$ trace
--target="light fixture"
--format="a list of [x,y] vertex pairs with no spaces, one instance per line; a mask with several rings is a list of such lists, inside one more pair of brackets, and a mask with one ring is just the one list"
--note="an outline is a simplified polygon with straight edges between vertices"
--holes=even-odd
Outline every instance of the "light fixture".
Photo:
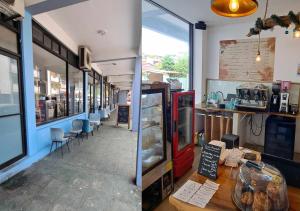
[[239,9],[239,1],[237,0],[230,0],[229,7],[230,11],[233,12],[237,12]]
[[108,30],[102,29],[98,30],[97,31],[97,35],[98,33],[101,37],[102,36],[106,35],[107,31]]
[[258,7],[258,3],[257,0],[211,0],[211,7],[212,11],[218,15],[224,16],[227,17],[241,17],[248,16],[256,12]]
[[261,57],[260,52],[259,50],[256,56],[256,62],[260,62],[261,61]]
[[293,34],[294,38],[300,38],[300,26],[298,26],[294,29],[294,33]]
[[258,47],[258,51],[256,57],[256,62],[260,62],[261,60],[260,46],[261,39],[260,38],[260,34],[259,32],[259,36]]

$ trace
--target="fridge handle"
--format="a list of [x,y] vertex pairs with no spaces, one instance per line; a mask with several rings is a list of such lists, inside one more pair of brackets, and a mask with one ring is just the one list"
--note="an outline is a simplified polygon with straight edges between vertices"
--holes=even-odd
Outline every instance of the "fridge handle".
[[174,124],[174,134],[177,130],[177,121],[175,119]]

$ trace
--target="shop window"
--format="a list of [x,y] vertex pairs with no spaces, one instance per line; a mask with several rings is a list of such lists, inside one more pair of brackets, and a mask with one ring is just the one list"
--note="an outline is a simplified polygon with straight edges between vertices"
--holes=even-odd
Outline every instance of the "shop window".
[[24,119],[22,103],[22,87],[20,87],[20,82],[22,77],[20,73],[19,59],[20,57],[18,50],[18,33],[9,29],[2,25],[0,25],[0,96],[0,131],[1,135],[0,142],[0,170],[6,167],[25,156],[26,152],[24,128]]
[[171,83],[171,88],[187,90],[192,89],[192,55],[190,54],[192,47],[192,41],[191,37],[193,28],[191,23],[188,22],[179,17],[156,4],[146,0],[143,0],[142,7],[142,44],[143,54],[142,73],[143,81],[151,83],[157,81],[167,82]]
[[89,74],[88,77],[88,103],[89,113],[93,113],[94,111],[94,77]]
[[36,123],[39,124],[61,118],[67,116],[66,89],[66,62],[55,56],[44,49],[33,43],[34,72],[34,80],[36,115]]
[[17,34],[14,32],[0,25],[0,47],[4,49],[6,49],[12,52],[17,54],[18,52],[17,38]]
[[68,76],[69,96],[69,114],[72,115],[76,114],[81,113],[84,111],[84,103],[83,105],[84,99],[84,85],[83,87],[84,81],[84,72],[76,68],[71,65],[68,65]]
[[96,96],[95,103],[95,107],[96,109],[100,109],[101,107],[101,83],[102,85],[100,78],[96,78],[95,81],[95,98]]

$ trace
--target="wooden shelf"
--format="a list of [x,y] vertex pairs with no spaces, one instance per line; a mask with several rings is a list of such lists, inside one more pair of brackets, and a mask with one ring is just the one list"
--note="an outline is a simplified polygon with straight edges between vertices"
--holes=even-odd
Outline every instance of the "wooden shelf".
[[198,110],[209,113],[210,112],[221,112],[238,113],[248,115],[262,114],[273,115],[285,117],[294,118],[300,118],[300,114],[295,115],[283,113],[276,112],[260,111],[245,111],[229,109],[224,109],[211,107],[207,107],[204,105],[200,104],[196,104],[195,107],[196,110]]

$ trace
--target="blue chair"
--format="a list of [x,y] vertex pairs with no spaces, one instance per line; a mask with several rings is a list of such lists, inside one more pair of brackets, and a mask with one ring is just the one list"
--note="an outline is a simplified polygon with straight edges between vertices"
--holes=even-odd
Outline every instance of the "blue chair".
[[86,134],[87,138],[88,138],[89,133],[91,133],[93,137],[93,129],[94,129],[92,125],[91,125],[89,120],[82,120],[83,124],[82,131],[82,133]]
[[51,128],[50,130],[52,143],[51,146],[50,150],[50,154],[51,154],[53,145],[55,142],[56,147],[55,151],[57,148],[59,143],[60,145],[61,143],[61,148],[62,158],[63,156],[63,145],[65,142],[68,148],[69,153],[70,152],[69,143],[69,138],[65,137],[64,136],[64,130],[60,128]]
[[101,124],[100,118],[100,114],[94,113],[90,113],[89,116],[90,124],[97,127],[97,129],[98,131]]
[[[75,134],[75,135],[78,139],[79,137],[83,131],[83,120],[77,119],[75,120],[73,120],[72,123],[72,128],[70,132],[71,134]],[[82,136],[82,140],[83,142],[83,138]]]

